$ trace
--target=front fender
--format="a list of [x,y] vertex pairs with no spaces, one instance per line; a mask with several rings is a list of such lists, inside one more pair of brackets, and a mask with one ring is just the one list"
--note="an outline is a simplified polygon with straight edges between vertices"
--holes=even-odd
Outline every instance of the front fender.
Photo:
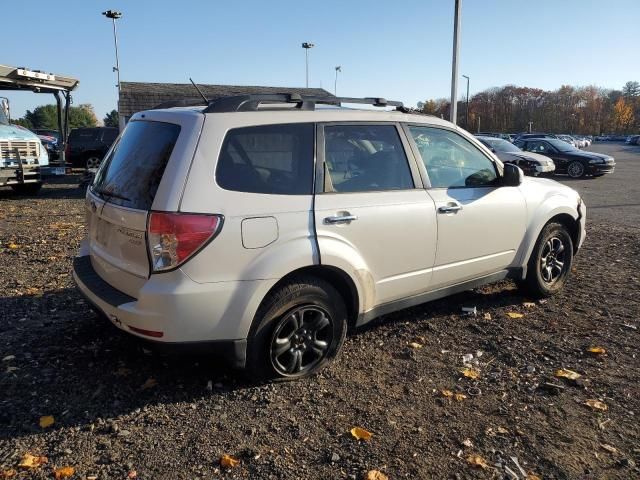
[[517,260],[517,265],[522,268],[523,274],[523,278],[526,274],[527,264],[536,242],[542,230],[549,221],[556,216],[564,214],[568,215],[575,220],[578,220],[579,215],[576,207],[572,209],[567,203],[567,197],[560,195],[555,195],[548,198],[534,210],[533,214],[529,220],[523,241],[516,256]]

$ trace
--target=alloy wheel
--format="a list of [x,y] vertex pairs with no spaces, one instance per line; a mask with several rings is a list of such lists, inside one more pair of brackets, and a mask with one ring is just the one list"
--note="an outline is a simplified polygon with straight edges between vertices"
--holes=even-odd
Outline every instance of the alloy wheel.
[[568,167],[568,168],[567,172],[570,177],[575,178],[583,177],[585,169],[581,162],[573,161]]
[[270,346],[270,357],[273,368],[282,376],[300,376],[313,369],[327,356],[333,340],[333,323],[329,313],[315,305],[306,305],[297,307],[282,316],[275,327]]
[[565,246],[561,238],[554,236],[546,242],[542,250],[540,260],[540,271],[542,279],[547,283],[551,284],[558,280],[565,271]]
[[86,164],[87,169],[96,169],[100,166],[101,160],[97,157],[91,157],[87,159]]

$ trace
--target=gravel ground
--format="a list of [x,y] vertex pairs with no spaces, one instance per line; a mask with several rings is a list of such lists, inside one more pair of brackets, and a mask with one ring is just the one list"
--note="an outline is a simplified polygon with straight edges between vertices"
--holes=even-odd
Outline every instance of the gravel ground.
[[[169,356],[153,352],[97,317],[74,289],[70,262],[84,233],[82,193],[76,188],[79,176],[46,187],[38,198],[19,198],[0,193],[0,473],[16,469],[15,478],[53,478],[54,469],[71,465],[77,478],[126,479],[290,478],[295,479],[363,478],[369,470],[378,470],[392,478],[517,478],[528,474],[547,479],[640,478],[639,361],[640,228],[612,223],[590,222],[586,244],[579,254],[570,283],[562,294],[545,302],[531,302],[520,294],[508,281],[387,316],[349,336],[339,359],[315,379],[281,384],[251,384],[210,357]],[[27,471],[16,466],[25,453],[48,457],[48,463]],[[349,432],[356,425],[374,433],[368,441],[354,439]],[[236,457],[240,464],[227,470],[219,465],[223,453]],[[554,376],[561,367],[581,374],[575,382]],[[479,374],[477,380],[462,375],[464,354],[472,354],[466,366]],[[478,316],[462,315],[461,306],[477,306]],[[587,400],[599,400],[607,411],[587,406]],[[40,427],[42,416],[54,416],[52,426]],[[588,353],[588,347],[602,346],[607,353]]]

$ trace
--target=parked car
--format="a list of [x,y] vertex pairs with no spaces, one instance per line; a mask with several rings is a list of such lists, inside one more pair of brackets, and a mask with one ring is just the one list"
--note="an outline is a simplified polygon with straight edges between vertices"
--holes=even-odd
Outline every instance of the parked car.
[[554,134],[542,133],[522,133],[517,135],[514,141],[516,140],[532,138],[558,138],[558,136]]
[[219,99],[199,107],[162,109],[136,113],[100,167],[86,194],[87,236],[73,265],[75,282],[91,304],[121,330],[150,341],[211,348],[260,378],[294,379],[314,374],[336,355],[343,344],[348,325],[362,325],[380,315],[506,278],[515,278],[531,295],[548,296],[558,293],[568,280],[574,256],[585,236],[585,207],[577,191],[551,180],[525,177],[517,166],[502,163],[491,151],[465,131],[437,117],[408,113],[399,102],[365,98],[358,102],[401,109],[393,111],[315,108],[319,103],[354,104],[357,99],[319,98],[296,95],[249,95]]
[[559,139],[541,138],[531,138],[523,140],[515,141],[515,145],[528,152],[533,152],[545,155],[553,159],[556,167],[556,173],[565,173],[574,178],[579,178],[589,175],[594,177],[598,177],[608,173],[612,173],[615,168],[615,162],[613,157],[606,155],[593,152],[585,152],[578,149]]
[[505,140],[491,137],[476,135],[477,139],[494,152],[503,163],[512,163],[522,169],[525,175],[534,176],[544,173],[552,173],[555,169],[555,164],[551,158],[535,153],[529,152],[525,152],[513,144]]
[[58,142],[56,138],[54,137],[42,134],[36,134],[45,148],[49,156],[49,160],[57,160],[59,157],[59,151]]
[[638,140],[640,137],[640,135],[631,135],[626,138],[625,143],[626,144],[634,145],[638,144]]
[[92,127],[90,128],[77,128],[72,130],[69,134],[66,156],[66,161],[71,163],[73,168],[78,168],[97,169],[105,155],[117,137],[119,129],[110,127]]
[[56,129],[33,129],[32,131],[36,134],[45,136],[52,137],[57,141],[59,141],[60,135],[59,131]]
[[640,145],[640,135],[636,135],[638,136],[633,136],[636,137],[632,140],[631,144],[634,145]]
[[[568,135],[558,135],[557,137],[558,139],[563,141],[574,147],[578,148],[578,144],[577,143],[573,138]],[[530,137],[533,138],[535,137]]]

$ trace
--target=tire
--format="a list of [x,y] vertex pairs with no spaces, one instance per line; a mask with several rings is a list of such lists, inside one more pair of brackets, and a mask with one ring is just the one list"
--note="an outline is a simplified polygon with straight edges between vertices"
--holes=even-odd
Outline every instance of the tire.
[[575,179],[584,177],[586,170],[583,164],[579,161],[572,161],[567,167],[567,172],[568,176]]
[[311,376],[318,372],[337,355],[344,342],[347,330],[347,312],[343,298],[333,286],[324,280],[310,276],[301,276],[292,280],[267,296],[256,314],[248,339],[246,373],[256,381],[273,380],[279,381],[299,379]]
[[14,192],[19,195],[34,196],[38,194],[42,186],[41,182],[36,183],[32,183],[13,185],[11,186]]
[[91,156],[86,159],[85,166],[88,169],[97,169],[99,166],[101,162],[101,158],[95,156]]
[[570,272],[573,258],[573,245],[571,237],[566,227],[559,223],[549,223],[544,227],[537,240],[528,263],[526,279],[520,285],[531,295],[540,298],[553,296],[563,289]]

